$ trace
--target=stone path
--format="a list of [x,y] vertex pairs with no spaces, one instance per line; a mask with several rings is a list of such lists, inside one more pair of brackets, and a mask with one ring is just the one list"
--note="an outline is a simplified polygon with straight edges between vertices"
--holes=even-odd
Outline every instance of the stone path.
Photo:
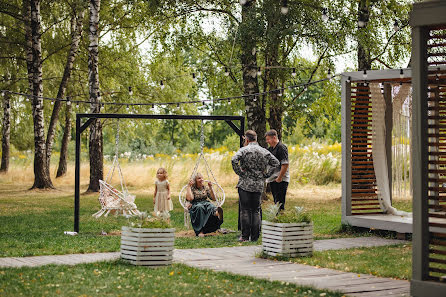
[[[254,254],[262,248],[258,246],[243,246],[241,247],[207,248],[201,249],[178,249],[174,251],[174,261],[198,268],[210,269],[216,271],[222,271],[259,278],[282,281],[302,285],[309,285],[317,288],[343,292],[351,296],[409,296],[409,282],[406,281],[375,277],[370,275],[351,273],[282,261],[274,261],[256,258]],[[109,261],[119,259],[120,252],[108,253],[80,254],[45,256],[0,258],[0,267],[19,267],[28,266],[33,267],[51,264],[72,265],[102,261]],[[407,243],[403,241],[386,239],[375,237],[362,237],[358,238],[346,238],[314,241],[314,250],[318,251],[377,246]]]

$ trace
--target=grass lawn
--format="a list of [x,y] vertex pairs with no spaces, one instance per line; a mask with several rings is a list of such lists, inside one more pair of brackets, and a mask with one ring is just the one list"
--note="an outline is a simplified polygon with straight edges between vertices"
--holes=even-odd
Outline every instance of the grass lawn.
[[[38,191],[28,191],[25,186],[2,183],[0,178],[0,222],[2,226],[0,233],[0,256],[23,256],[118,251],[120,243],[119,230],[128,223],[125,218],[112,216],[96,219],[90,216],[100,208],[97,199],[98,194],[82,195],[80,205],[80,234],[76,236],[63,235],[63,231],[73,231],[74,198],[70,190]],[[297,205],[305,207],[310,213],[314,222],[314,234],[316,239],[355,236],[368,236],[368,232],[357,233],[348,228],[343,228],[340,222],[341,218],[340,199],[328,199],[324,196],[331,188],[324,187],[304,188],[300,191],[291,191],[286,205],[288,209]],[[237,242],[238,232],[224,235],[210,236],[205,238],[187,237],[176,237],[175,248],[191,248],[233,246],[241,244]],[[225,221],[221,227],[237,231],[238,203],[234,192],[229,194],[224,205],[224,213]],[[138,189],[132,189],[137,196],[136,203],[141,211],[149,211],[153,209],[151,193]],[[173,195],[174,209],[171,218],[172,223],[177,231],[184,231],[183,211],[175,195]],[[100,235],[102,230],[110,234],[106,236]]]
[[[118,251],[120,243],[119,231],[127,222],[125,218],[112,216],[96,219],[90,216],[100,208],[97,199],[98,194],[82,195],[80,205],[80,234],[76,236],[63,235],[63,231],[73,231],[74,200],[71,188],[67,189],[60,187],[53,191],[28,191],[26,186],[3,182],[0,176],[0,220],[2,227],[0,231],[0,256],[21,256]],[[287,207],[303,206],[312,214],[316,239],[351,236],[349,232],[342,231],[340,222],[341,216],[340,199],[328,199],[323,196],[324,191],[337,191],[337,185],[330,188],[322,187],[309,189],[305,188],[301,191],[291,191],[287,203]],[[187,237],[176,237],[176,248],[192,248],[230,246],[237,245],[238,232],[224,235],[210,236],[205,238]],[[237,231],[238,205],[237,198],[234,192],[229,192],[224,207],[225,222],[221,227]],[[171,218],[173,225],[177,231],[184,231],[183,211],[174,192],[173,198],[174,208]],[[139,209],[149,211],[153,209],[151,193],[140,189],[131,189],[137,195],[136,202]],[[100,235],[102,230],[110,234],[106,236]]]
[[314,252],[312,257],[293,258],[273,257],[259,255],[262,257],[296,262],[298,263],[344,271],[357,273],[370,274],[381,277],[385,277],[410,280],[412,272],[412,255],[411,244],[402,244],[398,245],[377,247],[348,249],[344,250],[333,250],[321,252]]
[[66,296],[215,296],[312,296],[341,296],[343,294],[313,289],[309,287],[300,287],[292,284],[262,280],[220,272],[215,272],[193,268],[184,265],[176,264],[170,267],[156,268],[150,268],[130,265],[119,261],[116,262],[104,262],[71,266],[63,265],[59,266],[51,265],[35,268],[0,269],[0,296]]
[[[81,195],[80,234],[76,236],[67,236],[62,233],[73,229],[74,200],[71,185],[68,189],[60,186],[55,191],[28,191],[27,187],[2,181],[0,176],[0,223],[2,227],[0,231],[0,257],[103,252],[119,250],[120,242],[119,230],[127,223],[125,218],[112,216],[95,219],[91,215],[99,209],[98,194]],[[397,246],[399,247],[386,247],[317,253],[311,258],[299,259],[309,264],[343,270],[407,279],[410,274],[410,247]],[[314,222],[314,234],[316,239],[373,235],[377,232],[361,231],[341,225],[341,202],[337,195],[340,185],[316,187],[304,187],[290,190],[286,207],[303,206],[310,212]],[[192,237],[176,237],[175,248],[192,248],[246,245],[253,243],[237,243],[239,232],[202,238]],[[235,193],[229,189],[227,199],[224,205],[225,221],[222,227],[237,231],[238,202]],[[135,188],[130,190],[137,195],[136,203],[141,211],[153,209],[151,192]],[[184,233],[183,211],[174,192],[174,209],[171,220],[178,233]],[[410,211],[410,201],[396,201],[397,207]],[[401,262],[402,267],[395,267],[390,260],[394,258]],[[388,261],[382,261],[388,252],[391,256]],[[100,235],[102,230],[110,234],[106,236]]]

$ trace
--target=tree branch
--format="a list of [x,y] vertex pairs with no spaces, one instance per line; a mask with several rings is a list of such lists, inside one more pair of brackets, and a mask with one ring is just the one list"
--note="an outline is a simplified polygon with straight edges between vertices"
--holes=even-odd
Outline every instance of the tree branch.
[[47,32],[52,28],[58,24],[66,20],[71,16],[69,15],[66,16],[66,17],[53,23],[44,30],[42,31],[41,36],[45,34]]
[[197,12],[198,11],[204,11],[217,13],[221,14],[225,14],[227,15],[235,21],[236,21],[237,24],[240,24],[240,21],[230,12],[223,9],[211,8],[205,8],[199,4],[196,4],[196,5],[198,8]]
[[[320,65],[322,60],[325,58],[325,54],[328,50],[329,47],[327,46],[322,54],[319,58],[315,68],[313,70],[311,74],[309,80],[308,78],[307,84],[310,83],[315,74],[318,69]],[[304,86],[304,88],[295,96],[293,98],[290,102],[286,107],[286,109],[291,106],[298,97],[299,97],[306,91],[307,87],[308,86]]]
[[46,57],[42,59],[42,64],[49,58],[53,55],[57,53],[62,50],[71,45],[71,44],[72,43],[68,44],[62,46],[56,50],[51,53],[49,53]]
[[[382,51],[375,57],[370,60],[370,64],[371,63],[376,60],[380,58],[386,51],[388,46],[389,46],[391,41],[396,34],[402,29],[408,26],[409,25],[408,21],[407,23],[392,34],[387,41]],[[381,62],[380,60],[379,62]]]

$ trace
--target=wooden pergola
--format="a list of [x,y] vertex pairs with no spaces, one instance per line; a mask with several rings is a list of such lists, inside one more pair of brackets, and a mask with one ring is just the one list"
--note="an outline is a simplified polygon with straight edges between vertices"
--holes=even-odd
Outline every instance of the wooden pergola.
[[414,3],[410,18],[410,24],[412,28],[412,47],[413,109],[412,113],[413,137],[412,147],[413,153],[412,163],[413,173],[413,269],[411,284],[411,295],[416,296],[446,296],[446,68],[446,5],[446,1],[436,1]]
[[398,88],[402,84],[410,84],[412,79],[412,69],[388,69],[384,70],[373,70],[342,73],[341,81],[342,87],[342,223],[354,226],[393,231],[400,233],[412,233],[412,218],[386,214],[381,209],[378,197],[378,189],[374,163],[374,156],[372,152],[372,137],[373,133],[372,126],[372,102],[370,84],[381,84],[386,107],[385,112],[385,150],[390,188],[392,184],[392,143],[393,113],[392,104],[393,98],[393,88]]

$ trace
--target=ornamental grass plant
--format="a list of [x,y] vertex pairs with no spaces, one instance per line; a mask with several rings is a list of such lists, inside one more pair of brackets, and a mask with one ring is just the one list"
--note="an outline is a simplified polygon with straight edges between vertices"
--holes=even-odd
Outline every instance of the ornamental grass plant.
[[310,223],[311,219],[310,215],[305,211],[303,207],[297,206],[285,211],[280,211],[281,203],[277,203],[268,205],[263,212],[267,221],[278,223]]
[[153,216],[144,211],[140,215],[132,216],[127,215],[126,217],[128,221],[128,227],[136,228],[161,229],[171,228],[170,217],[169,213],[161,213],[158,215]]

